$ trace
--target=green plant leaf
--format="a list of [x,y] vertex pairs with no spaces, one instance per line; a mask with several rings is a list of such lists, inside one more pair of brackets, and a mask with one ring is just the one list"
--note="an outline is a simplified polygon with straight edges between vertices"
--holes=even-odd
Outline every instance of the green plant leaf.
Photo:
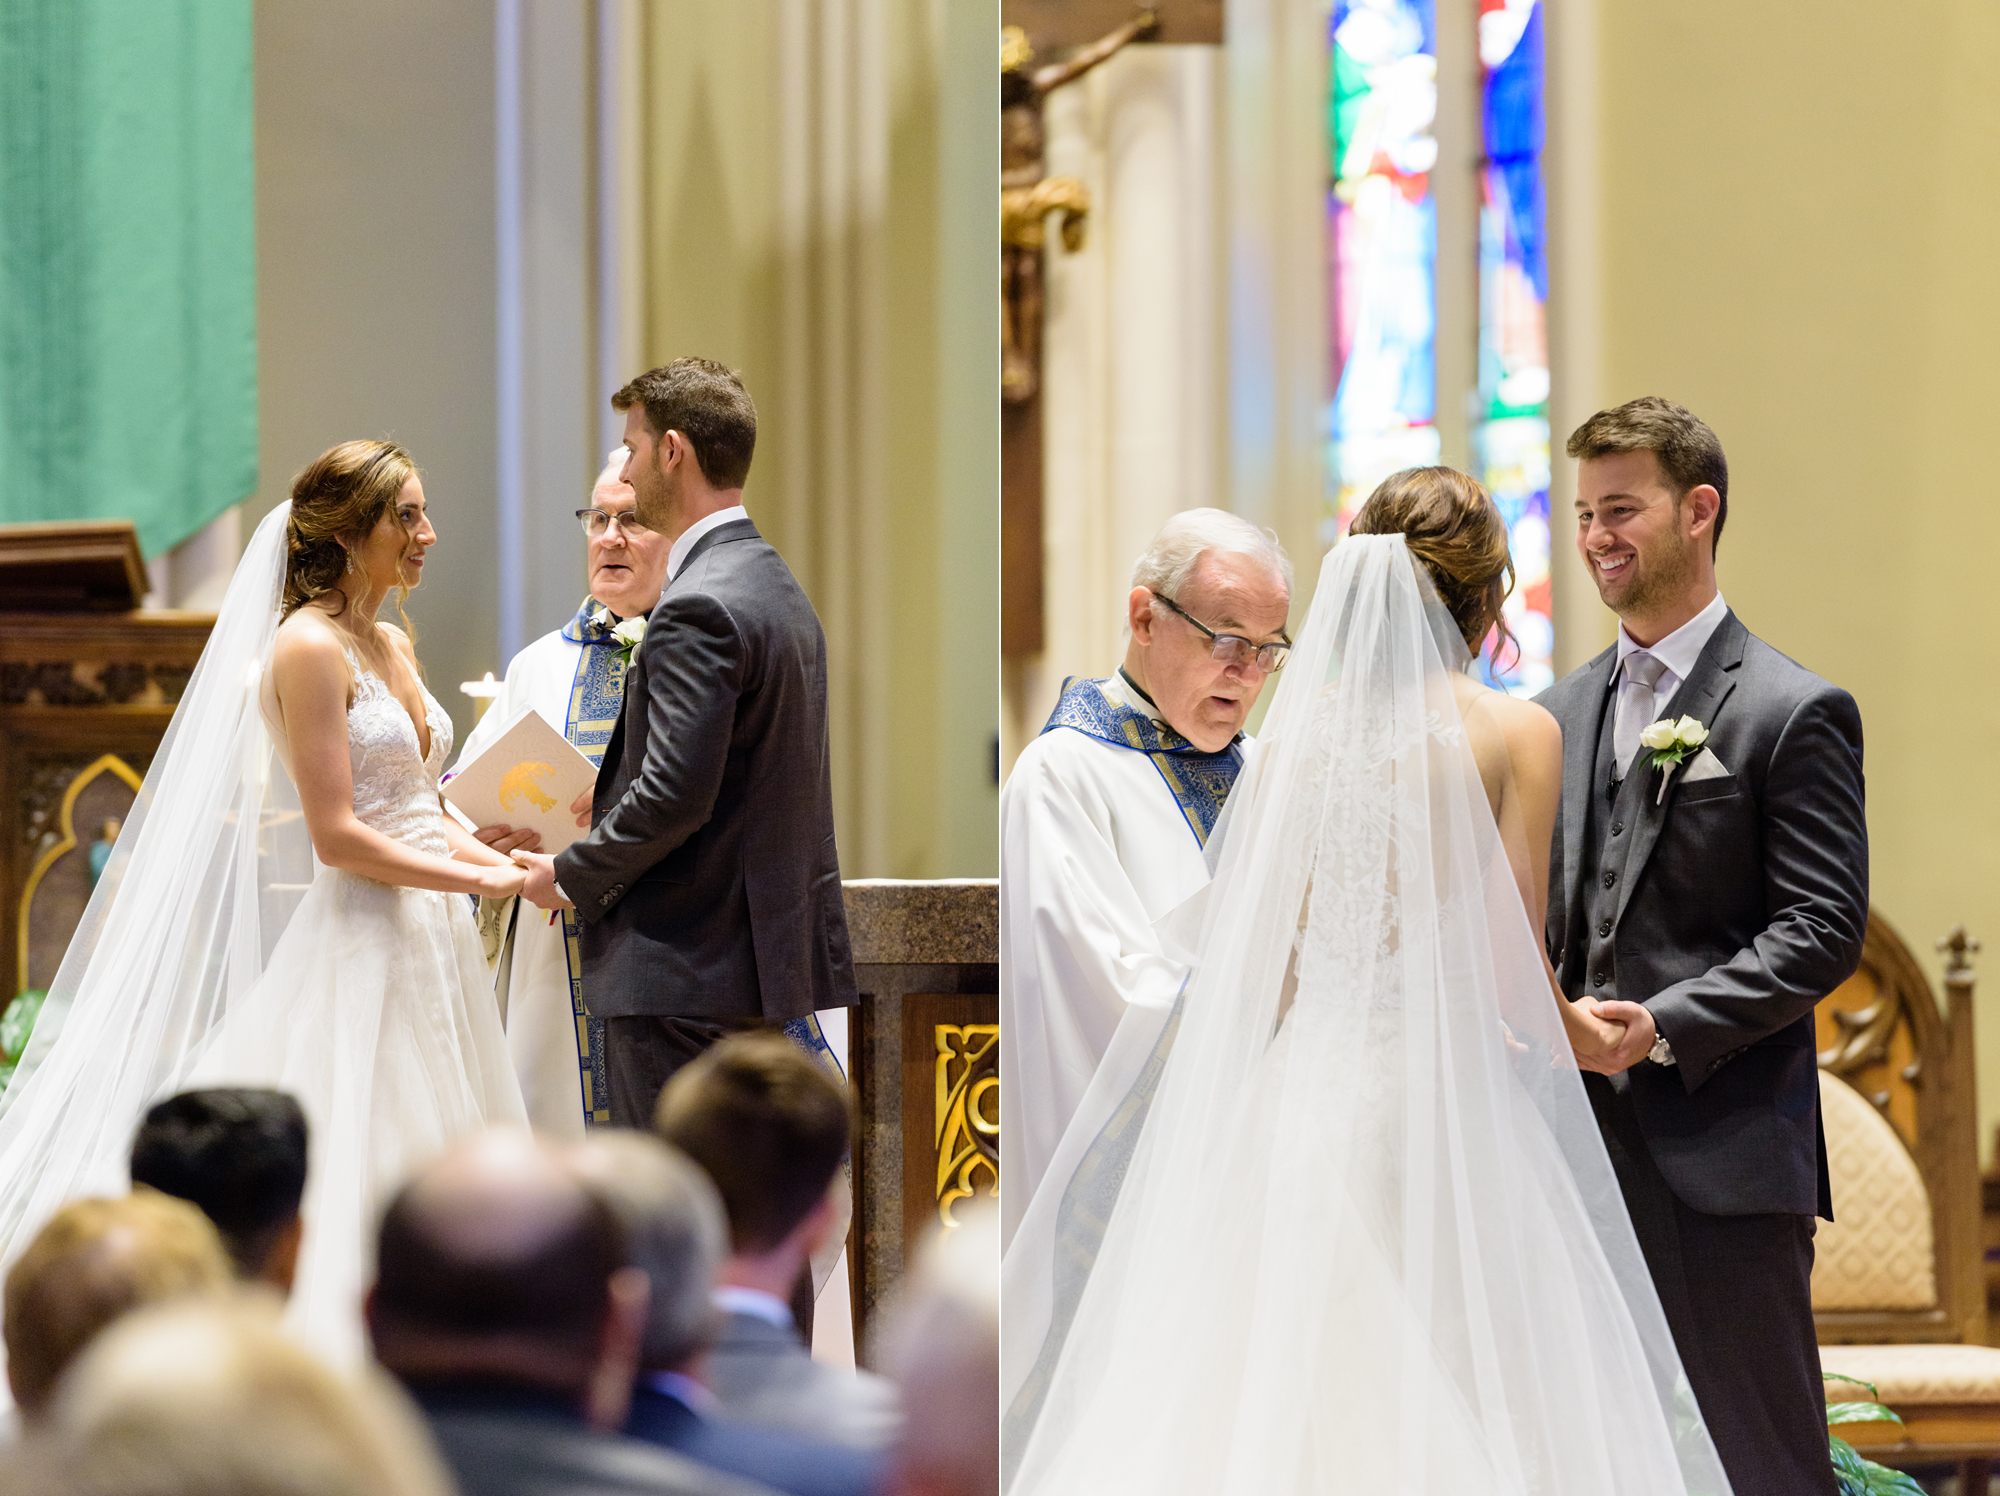
[[1840,1496],[1925,1496],[1922,1487],[1906,1474],[1867,1460],[1843,1440],[1830,1436],[1830,1452]]
[[1878,1402],[1854,1401],[1827,1404],[1826,1412],[1829,1426],[1848,1423],[1889,1422],[1900,1424],[1904,1421],[1893,1410]]
[[8,1061],[17,1061],[21,1056],[46,996],[45,991],[31,989],[20,992],[6,1007],[4,1013],[0,1015],[0,1055]]
[[1871,1396],[1879,1401],[1880,1395],[1879,1390],[1876,1385],[1854,1377],[1831,1373],[1822,1373],[1823,1382],[1833,1382],[1838,1381],[1865,1388]]

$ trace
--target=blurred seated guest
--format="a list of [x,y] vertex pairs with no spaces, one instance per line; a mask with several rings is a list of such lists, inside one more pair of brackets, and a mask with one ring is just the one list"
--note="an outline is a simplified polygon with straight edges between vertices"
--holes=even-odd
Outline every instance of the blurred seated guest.
[[884,1496],[996,1496],[999,1491],[999,1223],[994,1209],[961,1207],[959,1228],[932,1236],[919,1252],[900,1299],[887,1318],[883,1344],[884,1359],[901,1390],[905,1420]]
[[133,1309],[189,1295],[220,1293],[233,1283],[230,1259],[216,1230],[195,1206],[142,1188],[126,1198],[87,1198],[63,1205],[32,1240],[7,1273],[4,1291],[4,1328],[8,1381],[25,1425],[32,1426],[44,1415],[61,1375],[103,1328]]
[[131,1181],[196,1205],[218,1229],[241,1280],[266,1283],[285,1295],[291,1292],[302,1232],[300,1209],[307,1173],[307,1122],[298,1102],[286,1092],[263,1088],[220,1088],[183,1092],[150,1108],[136,1136],[131,1155]]
[[95,1496],[449,1496],[452,1484],[417,1414],[379,1373],[357,1381],[342,1378],[280,1330],[276,1298],[238,1293],[206,1301],[185,1301],[142,1309],[109,1328],[65,1375],[44,1420],[24,1450],[21,1489]]
[[415,1395],[465,1496],[745,1496],[766,1491],[617,1432],[627,1415],[647,1311],[646,1276],[624,1262],[624,1236],[611,1208],[588,1189],[560,1155],[525,1133],[490,1132],[459,1143],[417,1174],[391,1202],[380,1227],[377,1277],[365,1310],[377,1357]]
[[646,1272],[651,1292],[627,1432],[715,1468],[756,1480],[794,1496],[864,1496],[878,1486],[884,1463],[878,1457],[838,1445],[730,1422],[703,1383],[701,1363],[718,1321],[712,1298],[715,1275],[727,1250],[727,1226],[720,1197],[702,1169],[669,1145],[638,1132],[599,1129],[576,1151],[575,1164],[587,1183],[613,1207],[624,1228],[629,1263]]
[[724,1321],[706,1362],[708,1387],[732,1420],[867,1450],[881,1450],[894,1438],[898,1419],[894,1390],[882,1377],[813,1362],[787,1301],[837,1216],[852,1120],[845,1086],[778,1031],[761,1031],[728,1038],[680,1070],[663,1090],[657,1110],[658,1133],[696,1161],[716,1184],[727,1212],[731,1245],[714,1299]]

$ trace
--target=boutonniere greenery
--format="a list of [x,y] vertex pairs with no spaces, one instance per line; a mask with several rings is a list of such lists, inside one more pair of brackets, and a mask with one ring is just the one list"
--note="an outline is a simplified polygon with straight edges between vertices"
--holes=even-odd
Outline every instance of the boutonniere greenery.
[[1672,775],[1688,755],[1699,749],[1709,736],[1708,729],[1697,719],[1684,715],[1677,721],[1662,718],[1646,727],[1639,736],[1642,746],[1652,750],[1651,765],[1663,772],[1656,803],[1662,802]]
[[621,663],[629,669],[634,651],[642,640],[646,630],[646,618],[634,617],[618,623],[611,631],[612,638],[617,642]]

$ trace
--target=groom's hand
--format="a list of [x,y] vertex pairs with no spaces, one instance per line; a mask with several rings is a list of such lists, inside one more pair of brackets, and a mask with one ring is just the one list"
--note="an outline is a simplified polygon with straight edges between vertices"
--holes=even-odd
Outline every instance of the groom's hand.
[[553,869],[553,856],[516,851],[512,855],[514,862],[526,871],[526,882],[522,890],[522,896],[538,907],[551,910],[567,910],[574,907],[562,894],[556,885]]
[[1618,1000],[1590,1003],[1591,1011],[1602,1020],[1625,1025],[1625,1035],[1612,1050],[1578,1062],[1585,1068],[1606,1075],[1622,1073],[1646,1057],[1657,1039],[1657,1030],[1651,1012],[1641,1004]]

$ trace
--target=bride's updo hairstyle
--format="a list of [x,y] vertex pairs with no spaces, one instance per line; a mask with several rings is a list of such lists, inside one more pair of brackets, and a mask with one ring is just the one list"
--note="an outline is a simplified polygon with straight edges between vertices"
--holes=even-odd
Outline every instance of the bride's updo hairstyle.
[[367,439],[345,441],[324,453],[295,478],[291,491],[291,509],[287,526],[288,558],[284,587],[284,612],[287,616],[315,598],[338,593],[346,607],[350,556],[343,543],[358,546],[392,508],[403,487],[418,472],[408,453],[397,444]]
[[1504,521],[1486,489],[1468,474],[1443,466],[1405,469],[1384,480],[1367,500],[1351,524],[1349,534],[1402,534],[1412,555],[1422,562],[1472,654],[1477,655],[1489,630],[1498,629],[1502,645],[1514,644],[1501,616],[1502,606],[1515,578]]

